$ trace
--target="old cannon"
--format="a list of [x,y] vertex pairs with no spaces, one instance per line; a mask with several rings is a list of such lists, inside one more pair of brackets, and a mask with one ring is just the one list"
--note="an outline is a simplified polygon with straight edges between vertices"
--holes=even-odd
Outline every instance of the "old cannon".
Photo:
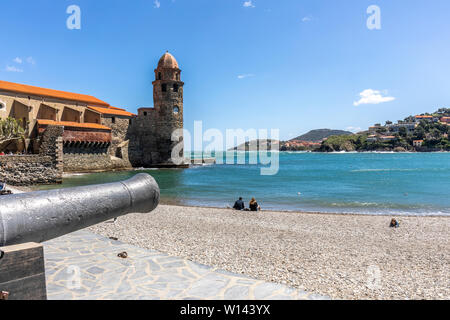
[[[40,260],[43,268],[43,252],[41,242],[47,241],[129,213],[147,213],[153,211],[159,204],[160,191],[156,182],[150,175],[141,173],[125,181],[105,184],[45,191],[40,191],[1,197],[0,202],[0,291],[4,290],[4,286],[16,288],[27,288],[21,281],[29,281],[30,276],[14,279],[14,274],[27,275],[27,270],[16,271],[18,265],[22,265],[32,271],[26,260],[29,258],[33,261]],[[34,298],[30,297],[16,294],[14,298]],[[43,286],[45,290],[45,273]],[[39,298],[46,298],[44,294]],[[13,285],[13,281],[19,282]]]
[[0,247],[28,242],[35,242],[39,243],[124,215],[131,213],[146,213],[155,209],[158,205],[160,192],[156,182],[149,174],[138,174],[132,178],[122,182],[54,190],[33,192],[2,197],[0,201]]

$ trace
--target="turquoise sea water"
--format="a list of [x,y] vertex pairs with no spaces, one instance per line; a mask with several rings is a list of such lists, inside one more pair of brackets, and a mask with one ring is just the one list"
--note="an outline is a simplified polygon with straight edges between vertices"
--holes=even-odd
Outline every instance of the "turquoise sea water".
[[219,165],[199,166],[188,169],[135,170],[124,172],[87,174],[70,176],[64,179],[63,187],[118,181],[129,177],[140,172],[149,172],[160,184],[162,201],[181,204],[223,207],[232,206],[237,197],[242,196],[247,204],[251,197],[255,197],[263,209],[323,212],[374,214],[446,215],[450,215],[450,153],[335,153],[331,154],[313,153],[296,153],[280,152],[280,172],[274,176],[260,176],[260,165]]

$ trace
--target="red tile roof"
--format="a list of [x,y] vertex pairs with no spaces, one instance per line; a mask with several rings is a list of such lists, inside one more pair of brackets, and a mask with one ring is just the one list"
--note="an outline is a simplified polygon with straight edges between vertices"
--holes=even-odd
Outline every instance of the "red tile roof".
[[110,130],[112,129],[108,127],[100,124],[90,123],[82,123],[63,121],[59,122],[51,120],[44,120],[40,119],[38,120],[37,121],[38,125],[52,125],[56,126],[73,127],[79,128],[96,129],[106,130]]
[[92,96],[50,89],[43,88],[21,84],[14,83],[0,80],[0,90],[15,92],[30,95],[43,96],[55,98],[72,101],[76,101],[91,104],[105,106],[109,106],[109,104]]
[[130,116],[135,116],[135,114],[129,112],[123,109],[118,108],[114,107],[102,108],[104,107],[95,107],[89,106],[88,108],[93,110],[99,113],[104,114],[113,115]]

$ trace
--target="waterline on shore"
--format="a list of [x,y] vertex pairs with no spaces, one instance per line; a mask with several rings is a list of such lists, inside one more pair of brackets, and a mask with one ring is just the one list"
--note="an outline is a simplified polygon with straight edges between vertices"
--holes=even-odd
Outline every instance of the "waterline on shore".
[[245,164],[194,166],[188,169],[150,169],[140,168],[128,171],[97,173],[65,176],[62,186],[46,186],[38,188],[43,189],[66,187],[113,182],[127,179],[139,172],[147,172],[155,178],[161,189],[161,200],[166,203],[193,206],[225,208],[231,206],[237,198],[242,197],[246,203],[254,196],[264,210],[353,214],[387,215],[450,216],[450,160],[449,153],[422,154],[418,153],[363,153],[329,154],[280,152],[280,169],[278,175],[266,177],[260,175],[260,165]]

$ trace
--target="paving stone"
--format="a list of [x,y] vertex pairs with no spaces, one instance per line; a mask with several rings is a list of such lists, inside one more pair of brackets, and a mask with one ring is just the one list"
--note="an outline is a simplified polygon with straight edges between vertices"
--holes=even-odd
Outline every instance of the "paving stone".
[[[330,299],[323,296],[309,293],[282,285],[255,280],[243,275],[228,272],[155,251],[147,250],[115,241],[84,231],[79,231],[44,243],[48,300],[69,300],[73,299],[100,300],[144,300],[177,299],[189,300],[212,299],[247,300],[251,291],[255,299]],[[80,271],[81,288],[71,289],[65,284],[72,284],[74,273],[68,268],[72,266],[78,267]],[[122,251],[129,253],[129,258],[125,259],[118,258],[117,254]]]
[[185,269],[182,270],[182,275],[188,277],[186,278],[194,279],[198,277],[196,276],[187,270]]
[[198,275],[203,275],[207,273],[210,273],[213,269],[212,267],[200,264],[194,263],[189,261],[187,264],[191,271],[192,271]]
[[148,263],[150,270],[151,271],[157,271],[161,270],[161,266],[160,266],[155,262],[151,260],[149,260]]
[[166,269],[175,268],[180,268],[185,266],[185,263],[182,261],[175,261],[177,262],[173,262],[162,265],[162,267]]
[[310,294],[309,297],[310,300],[331,300],[331,298],[326,296],[322,296],[317,294]]
[[161,290],[159,291],[165,290],[168,286],[168,284],[166,283],[149,283],[151,284],[140,285],[139,288],[141,288],[145,290]]
[[47,298],[49,300],[71,300],[73,299],[73,295],[69,292],[59,292],[61,293],[57,293],[50,295],[48,295]]
[[273,295],[274,292],[278,291],[283,288],[283,285],[277,284],[267,283],[263,283],[254,288],[254,295],[257,300],[266,298],[272,295]]
[[180,282],[170,283],[169,286],[172,289],[188,289],[191,285],[192,282],[190,281],[183,281],[185,282]]
[[105,269],[97,267],[92,267],[88,269],[87,268],[87,272],[89,272],[89,273],[97,275],[97,274],[101,274],[105,272]]
[[132,287],[128,281],[124,280],[120,283],[120,284],[116,291],[118,293],[124,293],[128,292],[132,290]]
[[220,291],[226,287],[229,281],[229,280],[223,281],[225,280],[210,279],[206,279],[205,278],[196,281],[188,292],[189,296],[190,295],[208,298],[209,297],[213,297],[219,295]]
[[184,290],[170,290],[166,293],[165,298],[169,299],[173,299],[180,295],[183,291]]
[[291,296],[285,295],[274,295],[276,296],[272,296],[271,295],[270,300],[293,300],[295,299]]
[[186,278],[173,274],[171,275],[167,275],[158,277],[158,278],[156,282],[162,283],[177,282],[186,280]]
[[169,262],[178,262],[182,261],[182,259],[177,257],[172,257],[168,256],[170,257],[158,258],[156,260],[159,264],[163,264]]
[[242,286],[236,285],[226,290],[225,295],[224,293],[224,298],[228,300],[245,300],[249,299],[249,287],[247,286]]

